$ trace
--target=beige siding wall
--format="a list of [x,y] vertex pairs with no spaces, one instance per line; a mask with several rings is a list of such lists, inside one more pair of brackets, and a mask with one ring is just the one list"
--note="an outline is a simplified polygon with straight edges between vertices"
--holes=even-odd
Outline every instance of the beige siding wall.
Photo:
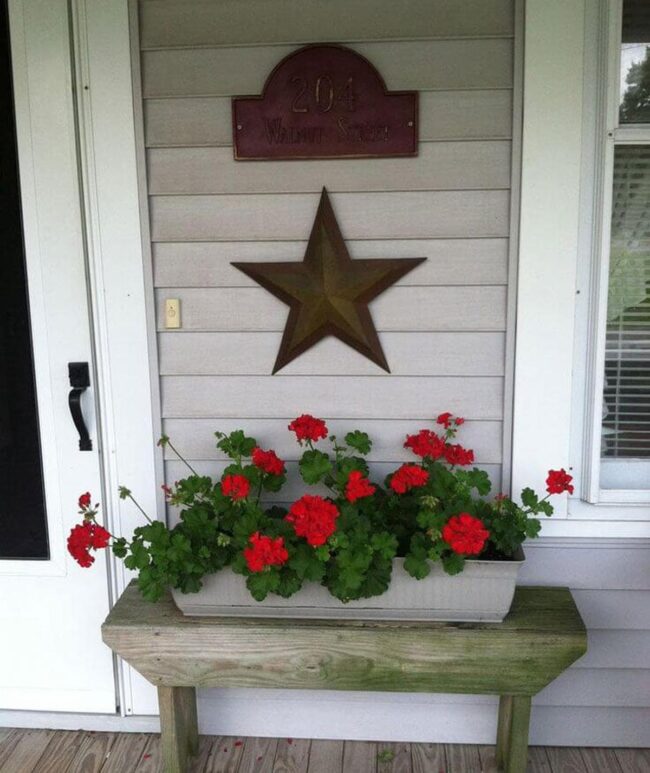
[[[214,474],[224,463],[213,443],[212,431],[243,426],[293,462],[298,452],[285,430],[289,419],[305,410],[327,418],[334,430],[362,422],[376,440],[371,463],[376,476],[384,476],[391,465],[404,459],[403,436],[443,410],[453,410],[469,419],[461,439],[476,450],[478,462],[500,486],[503,457],[503,423],[510,410],[505,400],[513,85],[513,3],[509,0],[408,0],[397,8],[393,0],[329,0],[244,0],[220,2],[145,0],[139,4],[144,130],[164,429],[199,467]],[[280,162],[234,162],[232,149],[230,99],[234,95],[259,93],[270,70],[299,44],[331,40],[349,44],[377,66],[391,89],[420,91],[420,146],[417,158]],[[283,304],[231,266],[230,261],[301,260],[323,185],[329,189],[337,216],[353,257],[428,257],[427,261],[372,303],[372,311],[393,375],[389,375],[334,338],[323,342],[274,376],[270,376],[288,311]],[[181,299],[183,328],[165,332],[162,310],[168,297]],[[166,473],[171,479],[182,473],[170,457]],[[297,480],[282,494],[286,499],[300,494]]]

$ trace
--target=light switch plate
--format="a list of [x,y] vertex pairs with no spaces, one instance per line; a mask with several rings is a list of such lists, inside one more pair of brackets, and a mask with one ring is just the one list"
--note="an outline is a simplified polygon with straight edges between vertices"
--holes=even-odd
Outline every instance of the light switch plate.
[[165,329],[178,329],[181,327],[180,306],[180,299],[165,299]]

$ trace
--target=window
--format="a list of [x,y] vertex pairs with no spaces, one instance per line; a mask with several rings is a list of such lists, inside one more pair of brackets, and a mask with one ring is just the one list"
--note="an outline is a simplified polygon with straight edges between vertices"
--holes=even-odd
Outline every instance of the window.
[[600,108],[595,104],[600,128],[595,136],[596,166],[596,191],[602,194],[591,215],[594,229],[593,249],[597,291],[592,293],[589,310],[593,320],[592,372],[588,403],[591,446],[588,454],[583,495],[591,503],[638,504],[650,502],[650,4],[645,0],[611,0],[606,4],[610,14],[608,35],[609,71],[594,76],[608,82],[607,93],[600,89]]

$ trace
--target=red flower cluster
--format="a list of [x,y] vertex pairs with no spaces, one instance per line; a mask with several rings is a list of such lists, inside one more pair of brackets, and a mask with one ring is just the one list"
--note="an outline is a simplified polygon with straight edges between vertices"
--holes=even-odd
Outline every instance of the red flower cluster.
[[415,435],[408,435],[404,444],[404,448],[410,448],[415,455],[422,457],[428,457],[432,459],[438,459],[443,455],[445,448],[445,442],[433,431],[426,429],[422,429]]
[[335,505],[319,496],[305,495],[292,505],[285,519],[293,525],[296,535],[305,538],[310,546],[322,546],[336,530],[336,520],[340,515],[339,511]]
[[363,476],[363,473],[357,470],[352,470],[349,475],[345,490],[345,495],[347,500],[352,503],[358,499],[370,496],[375,492],[376,488],[368,479]]
[[403,464],[393,475],[390,482],[390,486],[397,494],[404,494],[412,488],[422,486],[426,484],[429,478],[429,473],[421,467],[415,465]]
[[308,414],[303,414],[291,422],[287,429],[296,433],[297,440],[301,442],[305,440],[316,441],[322,438],[326,438],[328,434],[328,430],[324,421],[316,418]]
[[561,468],[560,470],[549,470],[548,476],[546,481],[547,489],[546,489],[549,494],[559,494],[565,491],[572,495],[574,491],[574,487],[571,483],[573,479],[571,475],[567,473],[565,469]]
[[460,513],[459,515],[451,517],[442,530],[442,537],[455,553],[465,555],[478,555],[483,549],[485,543],[489,536],[489,532],[481,520],[467,513]]
[[224,495],[229,497],[234,501],[241,500],[248,496],[250,489],[250,482],[245,476],[237,474],[230,474],[225,477],[221,484],[221,490]]
[[276,454],[273,450],[265,451],[258,446],[253,450],[252,459],[253,464],[266,473],[279,476],[285,474],[285,464]]
[[71,531],[67,541],[67,547],[70,554],[82,567],[90,567],[95,559],[90,553],[90,549],[96,550],[106,548],[111,537],[110,533],[101,526],[91,521],[85,521],[84,523],[76,525]]
[[251,572],[261,572],[267,566],[278,565],[282,565],[288,560],[289,555],[284,545],[284,541],[282,537],[274,539],[268,536],[259,534],[259,532],[254,532],[249,539],[251,546],[244,549],[243,554],[247,564],[248,568]]
[[450,429],[454,425],[457,427],[462,425],[465,420],[459,417],[454,418],[450,412],[445,412],[440,414],[437,418],[436,422],[441,425],[445,427],[445,429]]
[[444,452],[445,460],[451,465],[465,466],[474,463],[474,454],[472,450],[464,448],[458,444],[446,444]]

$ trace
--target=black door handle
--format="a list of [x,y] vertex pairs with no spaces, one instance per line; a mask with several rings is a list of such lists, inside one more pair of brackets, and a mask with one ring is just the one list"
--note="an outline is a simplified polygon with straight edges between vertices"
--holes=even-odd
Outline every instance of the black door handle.
[[92,443],[84,419],[81,407],[81,398],[83,393],[90,385],[89,367],[87,362],[72,362],[68,364],[69,381],[72,388],[69,394],[68,402],[72,418],[79,435],[79,447],[80,451],[92,451]]

